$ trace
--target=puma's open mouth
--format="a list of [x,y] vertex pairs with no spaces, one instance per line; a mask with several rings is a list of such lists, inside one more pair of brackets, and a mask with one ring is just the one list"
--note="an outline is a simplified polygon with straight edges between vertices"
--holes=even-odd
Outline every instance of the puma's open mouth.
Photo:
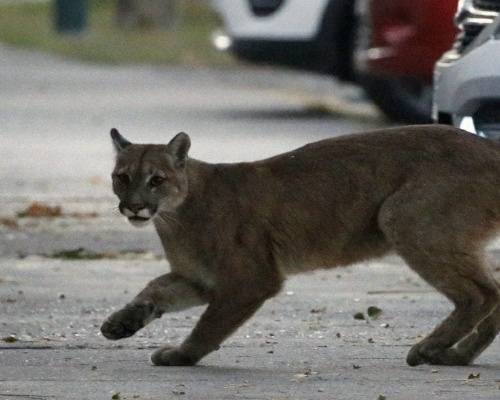
[[140,208],[137,205],[132,211],[129,207],[120,205],[120,210],[123,215],[127,217],[129,222],[135,226],[139,226],[139,227],[147,225],[150,220],[151,220],[155,213],[146,207]]
[[136,221],[140,222],[149,221],[150,218],[142,217],[138,216],[135,216],[127,218],[132,221]]
[[147,218],[138,216],[131,216],[133,217],[128,217],[129,222],[135,226],[142,226],[147,225],[151,218]]

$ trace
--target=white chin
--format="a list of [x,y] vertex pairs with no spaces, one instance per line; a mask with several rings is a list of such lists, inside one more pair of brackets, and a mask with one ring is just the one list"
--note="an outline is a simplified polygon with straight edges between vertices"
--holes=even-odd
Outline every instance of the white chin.
[[134,226],[140,228],[142,228],[150,224],[151,219],[147,219],[142,220],[132,219],[129,218],[129,222]]

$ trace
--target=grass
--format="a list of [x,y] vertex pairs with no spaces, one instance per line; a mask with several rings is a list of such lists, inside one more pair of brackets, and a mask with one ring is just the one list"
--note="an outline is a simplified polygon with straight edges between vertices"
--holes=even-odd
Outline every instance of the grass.
[[115,24],[116,0],[88,0],[88,17],[85,31],[78,35],[58,34],[54,28],[53,1],[42,3],[19,3],[0,4],[0,41],[11,45],[43,51],[87,61],[103,63],[145,63],[165,65],[202,66],[221,66],[230,65],[234,62],[229,55],[221,53],[214,49],[210,41],[212,32],[221,25],[219,18],[211,8],[208,0],[180,0],[179,20],[173,28],[168,30],[156,29],[145,29],[123,30]]

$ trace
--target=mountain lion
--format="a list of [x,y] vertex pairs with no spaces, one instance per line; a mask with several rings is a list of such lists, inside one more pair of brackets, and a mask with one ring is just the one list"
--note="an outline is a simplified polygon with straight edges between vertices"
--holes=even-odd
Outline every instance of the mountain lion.
[[100,328],[104,336],[114,340],[128,337],[162,314],[201,305],[208,305],[192,332],[178,348],[164,347],[153,353],[152,362],[157,365],[192,365],[219,347],[224,340],[257,311],[264,301],[278,293],[287,274],[346,265],[395,252],[419,275],[454,303],[455,309],[432,333],[413,347],[406,358],[409,365],[432,364],[462,365],[472,362],[494,339],[500,328],[500,284],[493,276],[485,261],[484,247],[500,228],[500,144],[450,127],[434,125],[403,127],[350,135],[320,141],[262,161],[230,164],[211,164],[187,158],[190,140],[187,134],[179,133],[166,145],[131,144],[113,128],[111,134],[117,154],[112,186],[120,201],[119,208],[132,224],[140,226],[152,220],[161,239],[171,272],[154,279],[126,306],[109,317]]

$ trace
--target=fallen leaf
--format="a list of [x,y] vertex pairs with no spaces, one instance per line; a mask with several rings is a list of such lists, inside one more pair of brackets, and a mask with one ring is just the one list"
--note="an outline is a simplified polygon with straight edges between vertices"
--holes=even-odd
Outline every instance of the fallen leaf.
[[0,224],[6,226],[10,228],[19,228],[19,224],[17,220],[13,218],[5,217],[0,217]]
[[361,320],[366,320],[364,313],[360,312],[357,313],[353,315],[354,319]]
[[324,313],[322,312],[326,311],[326,307],[322,307],[324,308],[313,309],[309,312],[315,314],[320,313]]
[[50,206],[44,203],[38,202],[33,202],[25,210],[18,213],[18,217],[38,217],[36,218],[43,217],[57,217],[61,216],[62,212],[62,208],[59,206]]
[[17,338],[12,335],[5,337],[1,339],[3,341],[9,343],[14,343],[20,341]]
[[97,175],[94,175],[88,178],[88,183],[95,186],[99,185],[103,183],[103,179],[101,176]]
[[44,256],[47,258],[51,258],[71,260],[80,260],[78,259],[90,260],[101,259],[105,257],[101,254],[92,252],[87,250],[83,248],[79,248],[75,249],[56,251],[50,255],[45,254]]
[[371,306],[367,308],[367,313],[370,318],[375,319],[379,317],[382,312],[383,311],[379,308],[375,306]]
[[56,251],[51,254],[43,254],[43,257],[48,258],[71,260],[90,260],[113,259],[121,258],[136,259],[156,259],[160,258],[153,253],[141,250],[123,251],[96,252],[82,247],[74,249]]
[[70,217],[82,219],[91,218],[95,218],[99,217],[99,214],[96,212],[75,212],[67,215],[71,216]]
[[475,379],[479,379],[480,377],[480,373],[474,374],[475,373],[471,373],[467,378],[469,380]]
[[121,399],[120,394],[120,392],[115,393],[114,395],[112,395],[111,399],[114,400],[119,400]]
[[379,308],[375,306],[372,306],[368,307],[366,315],[364,313],[360,312],[354,314],[354,319],[361,320],[374,320],[378,318],[382,312],[383,311]]

